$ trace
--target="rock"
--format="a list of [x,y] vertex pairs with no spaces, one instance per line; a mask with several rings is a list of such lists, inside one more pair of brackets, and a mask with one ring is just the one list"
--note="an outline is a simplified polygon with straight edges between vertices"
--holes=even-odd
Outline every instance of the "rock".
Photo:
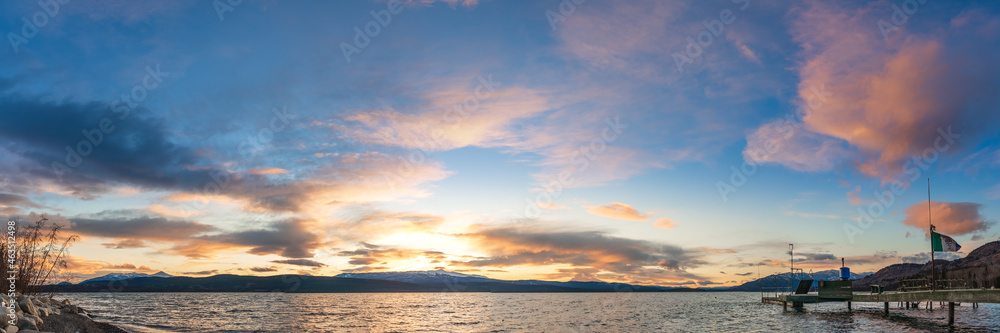
[[37,308],[35,306],[31,301],[30,299],[22,299],[19,303],[21,310],[25,312],[26,313],[37,316],[38,314]]
[[23,316],[18,316],[17,326],[20,330],[22,332],[25,330],[38,330],[38,327],[34,321],[27,318]]
[[44,322],[40,317],[32,315],[24,315],[24,318],[26,318],[33,321],[36,325],[40,327],[44,325]]
[[71,303],[69,299],[64,299],[61,303],[61,305],[71,305]]
[[17,333],[19,330],[18,326],[10,325],[6,327],[5,332],[6,333]]

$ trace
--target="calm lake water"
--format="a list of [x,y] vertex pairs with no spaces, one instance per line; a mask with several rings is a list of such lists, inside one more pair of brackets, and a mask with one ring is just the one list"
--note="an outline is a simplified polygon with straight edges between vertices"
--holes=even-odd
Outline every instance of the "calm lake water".
[[[622,293],[406,293],[326,294],[242,293],[79,293],[56,295],[57,299],[68,298],[98,316],[98,320],[112,323],[135,332],[707,332],[712,331],[757,332],[789,331],[800,332],[899,332],[950,331],[946,325],[947,311],[936,306],[934,311],[900,309],[892,303],[892,316],[887,318],[881,314],[881,303],[854,303],[854,314],[848,314],[843,303],[808,304],[803,312],[783,312],[781,306],[761,303],[759,292]],[[967,304],[956,308],[956,331],[1000,332],[1000,305],[982,304],[977,310]]]

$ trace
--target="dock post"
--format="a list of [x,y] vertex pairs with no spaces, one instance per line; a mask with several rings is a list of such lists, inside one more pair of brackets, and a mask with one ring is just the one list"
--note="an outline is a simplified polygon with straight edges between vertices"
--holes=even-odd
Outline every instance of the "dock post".
[[885,315],[889,316],[889,302],[885,302],[884,305],[885,311]]
[[848,313],[849,312],[853,311],[852,310],[852,302],[848,301],[847,304]]
[[948,316],[949,314],[948,325],[953,327],[954,323],[954,313],[955,303],[953,302],[949,302],[948,305]]
[[787,312],[787,310],[788,302],[786,301],[781,303],[783,304],[783,312]]

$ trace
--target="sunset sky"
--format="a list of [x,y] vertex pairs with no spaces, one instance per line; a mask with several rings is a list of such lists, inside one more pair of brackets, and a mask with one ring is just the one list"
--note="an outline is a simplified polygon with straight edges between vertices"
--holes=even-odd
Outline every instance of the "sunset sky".
[[502,279],[594,280],[695,287],[734,285],[763,274],[788,271],[787,244],[795,243],[797,267],[818,271],[839,267],[842,256],[857,273],[898,262],[927,262],[927,178],[931,178],[934,225],[963,245],[962,253],[943,253],[938,257],[952,259],[998,237],[1000,181],[1000,4],[995,1],[693,1],[503,0],[206,1],[53,0],[0,2],[0,213],[30,222],[42,213],[82,238],[71,247],[68,268],[78,280],[114,272],[157,272],[191,276],[300,274],[441,269]]

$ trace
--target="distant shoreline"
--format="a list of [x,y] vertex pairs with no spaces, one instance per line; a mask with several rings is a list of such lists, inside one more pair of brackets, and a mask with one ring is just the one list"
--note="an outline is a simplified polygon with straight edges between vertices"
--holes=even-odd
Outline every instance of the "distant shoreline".
[[44,292],[65,293],[121,292],[271,292],[294,293],[431,293],[456,292],[523,293],[580,293],[611,292],[707,292],[730,291],[729,288],[715,288],[711,289],[651,286],[598,282],[563,282],[524,280],[520,281],[486,280],[472,282],[457,280],[447,280],[440,282],[417,283],[386,280],[315,276],[282,275],[265,277],[230,275],[217,275],[203,278],[183,277],[145,277],[106,281],[94,281],[77,284],[47,285],[43,287]]

